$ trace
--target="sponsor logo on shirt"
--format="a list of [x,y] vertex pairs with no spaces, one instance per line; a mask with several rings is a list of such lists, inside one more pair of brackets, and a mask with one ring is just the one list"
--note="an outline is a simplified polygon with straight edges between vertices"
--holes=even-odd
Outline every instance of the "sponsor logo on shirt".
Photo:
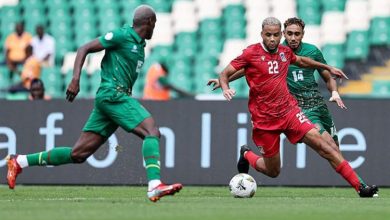
[[261,56],[261,60],[264,61],[265,61],[265,56]]
[[282,61],[285,62],[288,60],[286,58],[284,52],[283,52],[279,54]]

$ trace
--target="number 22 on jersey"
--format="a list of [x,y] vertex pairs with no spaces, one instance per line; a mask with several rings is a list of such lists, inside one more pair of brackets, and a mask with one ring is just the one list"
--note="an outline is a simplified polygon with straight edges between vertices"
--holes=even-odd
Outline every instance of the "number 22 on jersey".
[[277,74],[279,73],[278,66],[278,62],[276,61],[268,61],[268,66],[269,74]]

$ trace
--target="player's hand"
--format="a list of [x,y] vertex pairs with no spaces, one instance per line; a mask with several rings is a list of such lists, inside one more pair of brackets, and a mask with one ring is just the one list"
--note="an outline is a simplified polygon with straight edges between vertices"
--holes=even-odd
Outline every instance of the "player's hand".
[[334,102],[336,102],[339,107],[343,109],[347,109],[347,108],[343,102],[338,92],[336,91],[332,91],[332,95],[329,100],[329,101]]
[[233,97],[235,96],[236,92],[234,89],[225,89],[227,90],[223,90],[223,95],[226,99],[227,100],[229,101],[232,100]]
[[340,78],[340,83],[341,83],[343,78],[348,79],[349,79],[343,71],[335,67],[331,67],[329,71],[338,78]]
[[66,92],[66,100],[70,101],[68,102],[73,102],[73,101],[77,95],[79,91],[79,81],[77,80],[72,79],[72,80],[68,86]]
[[219,80],[214,78],[215,79],[209,79],[207,83],[207,86],[211,86],[209,85],[213,86],[212,91],[216,90],[216,89],[220,88],[220,85]]

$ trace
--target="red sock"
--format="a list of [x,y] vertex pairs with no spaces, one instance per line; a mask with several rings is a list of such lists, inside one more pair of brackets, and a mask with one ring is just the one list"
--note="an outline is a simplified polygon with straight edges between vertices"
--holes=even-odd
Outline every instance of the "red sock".
[[247,159],[250,165],[255,169],[256,169],[256,163],[259,158],[262,158],[258,155],[257,155],[251,151],[247,151],[244,156],[245,158],[246,159]]
[[359,188],[361,184],[357,175],[355,172],[346,160],[345,160],[339,164],[336,168],[336,172],[338,172],[350,185],[354,187],[356,191],[359,191]]

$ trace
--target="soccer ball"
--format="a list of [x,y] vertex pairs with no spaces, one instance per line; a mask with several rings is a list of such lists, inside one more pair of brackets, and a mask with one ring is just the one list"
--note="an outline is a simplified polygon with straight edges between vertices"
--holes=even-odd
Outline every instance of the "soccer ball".
[[257,187],[257,185],[255,179],[251,176],[247,174],[243,173],[239,173],[232,178],[229,184],[230,193],[235,197],[238,198],[249,198],[253,197],[256,191]]

